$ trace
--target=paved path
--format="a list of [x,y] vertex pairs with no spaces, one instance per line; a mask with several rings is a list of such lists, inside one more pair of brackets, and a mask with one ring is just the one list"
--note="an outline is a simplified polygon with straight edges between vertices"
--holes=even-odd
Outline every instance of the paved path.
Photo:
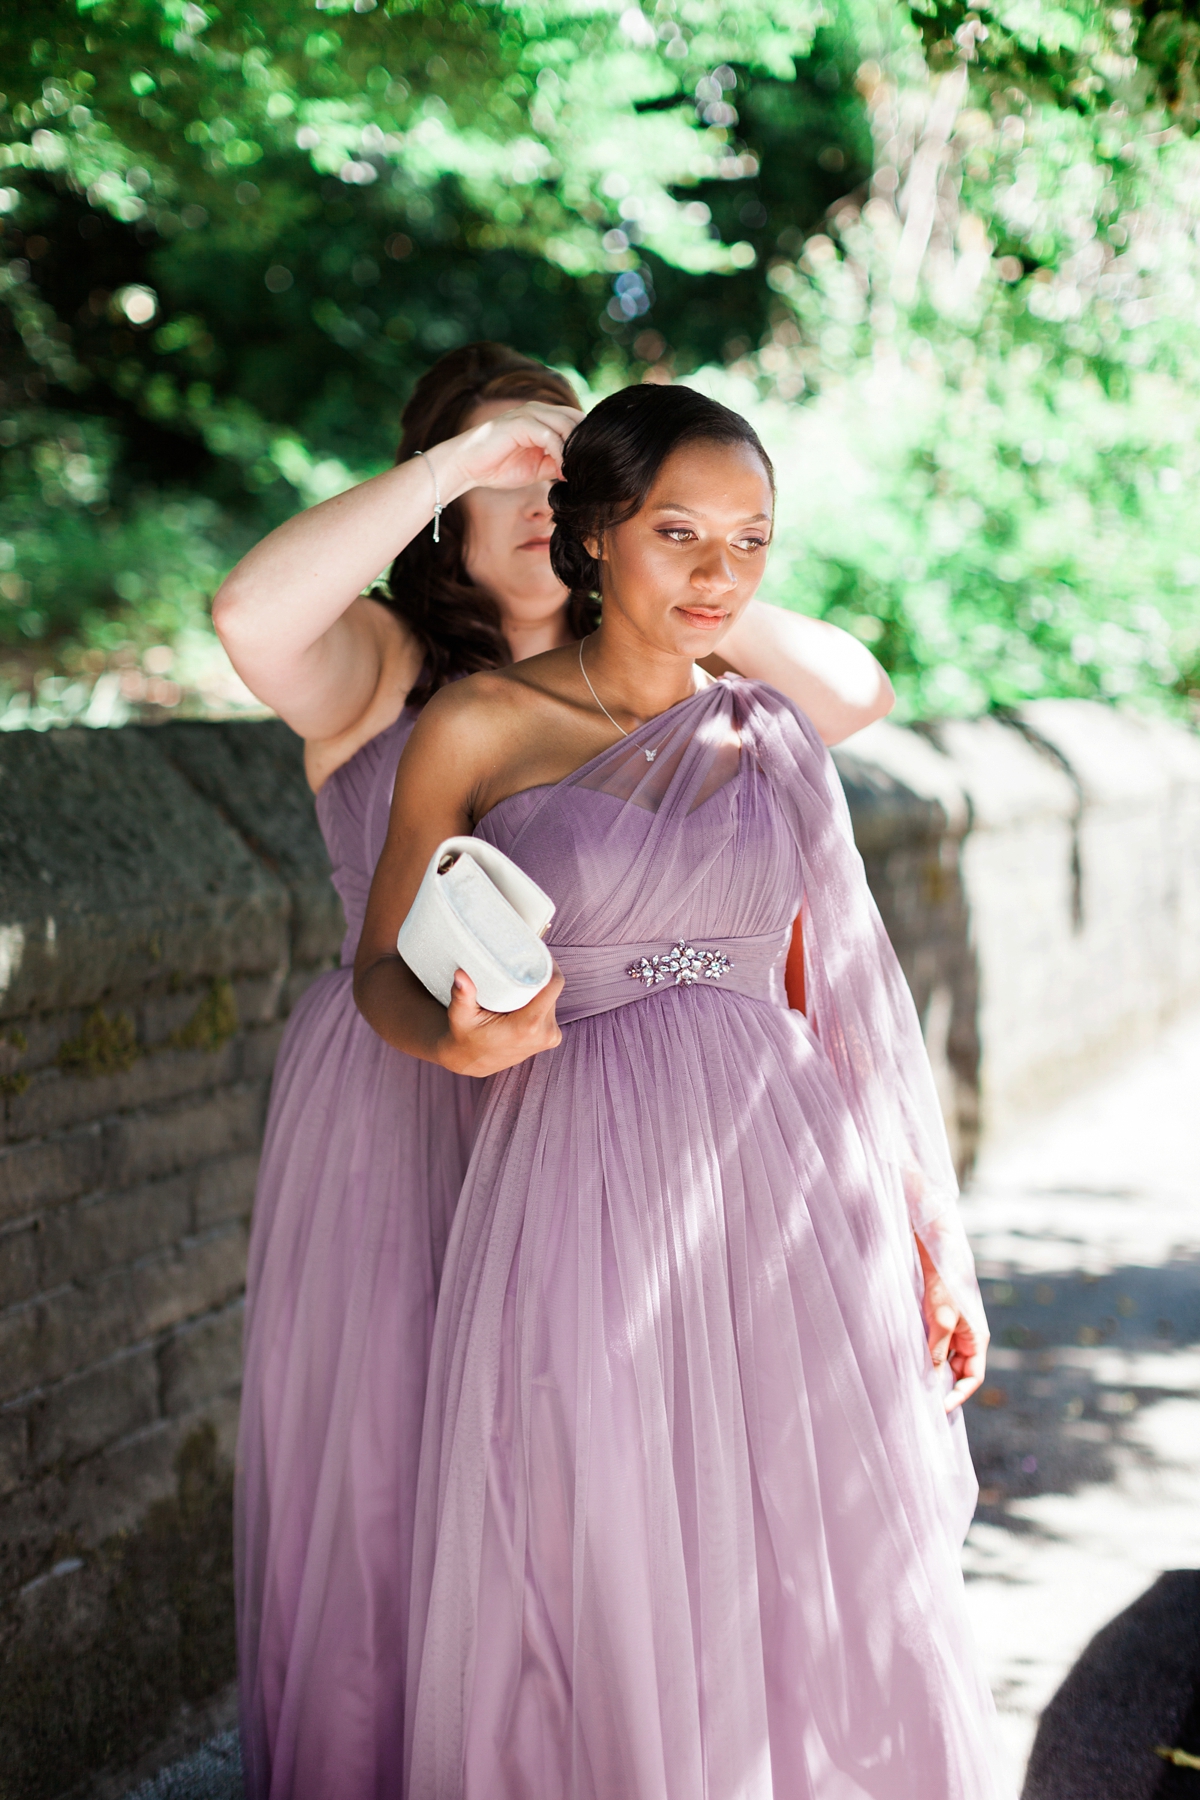
[[[1018,1787],[1039,1711],[1091,1635],[1166,1569],[1200,1564],[1200,1017],[1177,1026],[1148,1052],[985,1158],[965,1204],[996,1339],[987,1387],[968,1415],[983,1500],[965,1550],[969,1597],[976,1631],[999,1705],[1014,1787]],[[240,1769],[231,1733],[135,1790],[136,1800],[241,1800]]]
[[1019,1782],[1040,1710],[1092,1634],[1169,1568],[1200,1567],[1200,1018],[1191,1017],[1111,1076],[984,1158],[965,1205],[995,1339],[987,1385],[968,1418],[983,1500],[967,1544],[968,1591],[977,1635],[997,1699],[1014,1783]]
[[193,1754],[163,1770],[153,1779],[131,1790],[125,1800],[244,1800],[240,1751],[235,1730],[229,1730],[212,1739]]

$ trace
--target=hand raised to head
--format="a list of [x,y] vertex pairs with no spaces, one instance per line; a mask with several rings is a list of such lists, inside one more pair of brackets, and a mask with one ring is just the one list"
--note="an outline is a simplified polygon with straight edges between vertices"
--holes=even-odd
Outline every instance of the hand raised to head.
[[560,478],[562,453],[567,438],[584,415],[576,409],[547,402],[530,401],[489,419],[453,440],[455,468],[465,486],[516,488],[540,481],[552,481]]

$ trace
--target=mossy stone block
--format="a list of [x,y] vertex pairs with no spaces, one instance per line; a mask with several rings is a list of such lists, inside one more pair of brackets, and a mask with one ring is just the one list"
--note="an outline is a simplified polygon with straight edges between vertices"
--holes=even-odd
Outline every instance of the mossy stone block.
[[150,732],[72,730],[45,733],[13,732],[0,737],[0,1018],[94,1003],[111,994],[128,994],[169,972],[186,982],[280,967],[288,961],[290,900],[286,888],[154,742]]
[[240,834],[245,842],[288,889],[292,899],[292,963],[309,967],[337,955],[345,928],[340,903],[331,883],[329,860],[315,815],[313,797],[304,775],[302,742],[281,720],[219,722],[181,722],[142,729],[194,787]]

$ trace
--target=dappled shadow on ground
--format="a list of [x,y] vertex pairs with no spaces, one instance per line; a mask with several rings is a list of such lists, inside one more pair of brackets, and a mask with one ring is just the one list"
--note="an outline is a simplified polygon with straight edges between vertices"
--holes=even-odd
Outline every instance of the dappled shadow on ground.
[[1071,1494],[1083,1486],[1113,1480],[1119,1469],[1171,1462],[1172,1415],[1181,1401],[1200,1401],[1200,1258],[1185,1256],[1156,1267],[1126,1266],[1098,1276],[1075,1269],[983,1281],[993,1337],[987,1383],[967,1410],[968,1431],[980,1486],[979,1519],[1022,1532],[1037,1529],[1027,1518],[1011,1511],[1012,1502],[1044,1494]]

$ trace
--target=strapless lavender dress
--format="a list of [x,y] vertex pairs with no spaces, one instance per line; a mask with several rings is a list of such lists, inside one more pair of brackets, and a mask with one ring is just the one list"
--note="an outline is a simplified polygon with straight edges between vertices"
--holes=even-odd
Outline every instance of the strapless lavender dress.
[[450,1221],[465,1170],[479,1085],[392,1050],[369,1028],[352,1003],[351,968],[372,877],[385,837],[396,764],[415,718],[407,712],[326,781],[315,803],[348,923],[341,967],[316,979],[290,1017],[276,1066],[253,1223],[247,1293],[244,1384],[238,1454],[236,1544],[242,1741],[247,1800],[390,1800],[397,1794],[402,1757],[408,1594],[417,1462],[437,1281]]
[[[811,726],[770,688],[727,680],[666,713],[556,786],[523,792],[493,808],[477,831],[523,866],[558,902],[550,940],[565,977],[562,1045],[491,1079],[446,1258],[434,1333],[418,1498],[408,1673],[405,1800],[992,1800],[1001,1790],[991,1738],[992,1710],[966,1627],[959,1549],[975,1495],[960,1413],[947,1420],[921,1323],[915,1226],[968,1306],[978,1305],[936,1098],[912,1003],[870,900],[836,775]],[[787,1010],[782,961],[802,896],[810,1018]],[[680,942],[692,981],[656,978]]]

